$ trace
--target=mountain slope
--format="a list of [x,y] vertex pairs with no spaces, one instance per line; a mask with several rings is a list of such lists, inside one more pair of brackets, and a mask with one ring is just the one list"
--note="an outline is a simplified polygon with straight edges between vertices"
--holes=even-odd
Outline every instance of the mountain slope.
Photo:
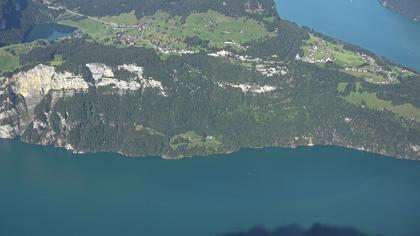
[[[163,156],[169,158],[230,152],[246,147],[292,147],[310,145],[337,145],[355,148],[402,158],[418,159],[420,155],[420,99],[417,91],[420,86],[419,73],[394,64],[362,49],[329,38],[281,19],[276,15],[274,3],[268,0],[200,1],[196,0],[158,1],[145,0],[141,1],[127,0],[102,5],[90,0],[69,1],[59,0],[46,4],[55,22],[78,28],[71,38],[50,42],[40,41],[0,49],[0,55],[15,62],[14,66],[0,67],[0,138],[20,137],[25,142],[64,147],[77,152],[119,152],[131,156]],[[87,7],[88,3],[97,6],[90,11]]]

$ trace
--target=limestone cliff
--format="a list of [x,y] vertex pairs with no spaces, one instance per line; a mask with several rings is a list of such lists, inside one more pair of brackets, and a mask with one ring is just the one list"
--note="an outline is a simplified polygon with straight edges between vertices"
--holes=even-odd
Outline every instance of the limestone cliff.
[[[103,87],[108,87],[116,94],[123,95],[128,92],[143,89],[152,89],[162,96],[167,96],[167,92],[160,82],[143,76],[143,68],[134,64],[130,65],[121,65],[115,68],[112,68],[106,65],[97,63],[86,64],[93,77],[94,81],[87,82],[82,75],[78,75],[70,72],[58,72],[54,66],[39,65],[29,70],[20,72],[8,78],[4,77],[0,77],[0,138],[13,138],[21,136],[29,129],[40,134],[41,139],[37,140],[24,140],[33,143],[48,144],[73,149],[64,136],[71,130],[73,124],[68,124],[65,118],[67,114],[57,114],[61,119],[61,137],[55,136],[50,126],[51,111],[44,113],[46,119],[40,119],[35,113],[36,108],[41,102],[46,101],[49,107],[53,107],[58,100],[65,97],[70,97],[77,93],[82,93],[92,89]],[[125,70],[133,74],[133,77],[124,80],[116,79],[112,70]]]

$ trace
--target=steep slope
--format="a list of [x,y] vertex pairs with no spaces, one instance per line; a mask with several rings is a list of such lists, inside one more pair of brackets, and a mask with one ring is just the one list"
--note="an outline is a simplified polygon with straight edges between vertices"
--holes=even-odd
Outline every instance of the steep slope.
[[229,152],[245,147],[293,147],[305,145],[337,145],[355,148],[402,158],[418,159],[420,155],[420,98],[417,92],[420,87],[420,78],[417,72],[391,63],[364,50],[329,38],[278,18],[273,1],[246,0],[224,1],[181,0],[168,2],[143,0],[141,5],[134,5],[136,1],[126,0],[121,8],[102,5],[89,12],[84,6],[92,0],[67,1],[61,0],[46,5],[56,16],[55,21],[78,28],[72,38],[53,42],[39,42],[0,49],[1,53],[18,61],[14,68],[1,68],[0,91],[0,137],[7,138],[19,137],[25,142],[64,147],[77,152],[95,152],[99,151],[118,152],[131,156],[145,156],[156,155],[171,158]]

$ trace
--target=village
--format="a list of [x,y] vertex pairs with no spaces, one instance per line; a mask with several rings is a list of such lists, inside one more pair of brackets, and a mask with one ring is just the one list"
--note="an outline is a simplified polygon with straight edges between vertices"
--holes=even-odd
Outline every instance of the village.
[[345,49],[342,45],[329,42],[316,36],[311,35],[311,38],[306,42],[302,48],[304,55],[297,54],[294,59],[313,64],[323,64],[332,63],[340,68],[344,72],[363,79],[368,82],[379,84],[387,84],[398,83],[398,76],[411,73],[409,71],[397,67],[392,70],[379,65],[373,57],[361,52],[355,52]]

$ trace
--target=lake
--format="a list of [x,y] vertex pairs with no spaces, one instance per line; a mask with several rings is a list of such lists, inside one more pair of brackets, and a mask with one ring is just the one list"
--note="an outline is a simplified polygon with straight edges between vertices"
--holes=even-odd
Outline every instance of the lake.
[[[154,158],[128,159],[115,154],[98,154],[74,155],[61,149],[23,144],[16,140],[0,140],[0,235],[14,236],[53,235],[139,235],[162,236],[172,235],[195,236],[222,236],[230,232],[246,231],[257,225],[273,230],[291,224],[296,224],[307,228],[316,223],[338,226],[346,226],[371,234],[382,234],[386,236],[420,236],[420,162],[399,160],[369,153],[331,146],[291,149],[278,148],[257,150],[243,150],[234,154],[170,161]],[[278,0],[281,16],[314,28],[322,32],[362,46],[401,63],[418,68],[420,53],[419,49],[417,24],[383,8],[374,0]],[[51,39],[64,32],[46,27],[44,37]],[[384,37],[387,31],[391,34]]]
[[276,0],[279,15],[283,18],[314,29],[317,31],[341,40],[358,45],[377,54],[388,58],[395,62],[413,68],[420,72],[420,23],[400,15],[381,6],[378,0]]
[[43,24],[39,24],[35,25],[25,38],[25,42],[31,42],[40,39],[54,40],[60,38],[68,36],[75,30],[75,28],[63,25],[52,23],[41,23]]
[[121,235],[151,235],[216,236],[233,231],[246,230],[256,225],[262,225],[270,229],[294,223],[307,226],[317,222],[354,227],[365,232],[396,236],[401,235],[417,235],[420,231],[420,162],[399,160],[337,147],[322,147],[287,149],[244,150],[234,154],[170,161],[155,158],[129,159],[113,154],[93,154],[78,156],[64,150],[23,144],[15,140],[2,140],[0,144],[0,200],[0,235]]

